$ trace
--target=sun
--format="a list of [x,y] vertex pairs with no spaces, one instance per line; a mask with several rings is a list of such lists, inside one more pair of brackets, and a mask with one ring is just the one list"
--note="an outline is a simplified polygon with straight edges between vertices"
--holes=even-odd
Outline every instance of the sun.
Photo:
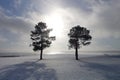
[[64,27],[64,21],[62,15],[56,12],[54,13],[53,13],[46,17],[45,21],[47,24],[48,28],[52,28],[53,30],[50,34],[51,36],[62,37],[62,35]]

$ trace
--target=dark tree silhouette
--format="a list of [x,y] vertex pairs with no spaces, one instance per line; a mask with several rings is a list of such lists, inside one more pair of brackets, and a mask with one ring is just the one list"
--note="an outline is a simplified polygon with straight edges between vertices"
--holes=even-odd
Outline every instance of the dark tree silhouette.
[[76,25],[78,26],[72,27],[73,28],[69,30],[71,31],[68,33],[69,39],[70,37],[69,42],[69,47],[70,49],[73,48],[75,49],[75,57],[77,61],[78,59],[78,49],[82,47],[83,46],[89,45],[91,42],[90,41],[92,38],[89,33],[91,32],[85,28],[80,26],[81,25]]
[[31,35],[30,35],[32,40],[32,44],[29,45],[32,46],[33,46],[33,51],[40,51],[40,59],[42,59],[43,50],[48,47],[50,47],[50,43],[51,44],[54,39],[55,41],[55,36],[50,37],[49,34],[51,30],[52,32],[52,29],[47,29],[46,23],[40,22],[35,26],[35,30],[31,31]]

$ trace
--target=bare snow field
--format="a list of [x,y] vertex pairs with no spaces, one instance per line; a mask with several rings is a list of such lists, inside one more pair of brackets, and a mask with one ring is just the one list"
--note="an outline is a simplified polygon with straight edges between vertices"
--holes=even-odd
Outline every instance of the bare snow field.
[[43,60],[39,60],[39,55],[28,56],[4,57],[0,57],[0,80],[120,80],[120,55],[101,54],[89,54],[83,53],[85,54],[79,54],[79,59],[77,62],[74,58],[74,53],[72,54],[66,54],[64,51],[64,54],[47,54],[42,57],[44,58]]

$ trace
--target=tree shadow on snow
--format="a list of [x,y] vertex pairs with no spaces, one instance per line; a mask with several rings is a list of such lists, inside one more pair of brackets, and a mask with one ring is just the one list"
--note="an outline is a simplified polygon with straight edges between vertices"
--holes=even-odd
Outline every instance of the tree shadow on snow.
[[98,73],[104,76],[105,78],[105,80],[120,80],[120,63],[116,63],[112,64],[113,63],[109,64],[105,64],[93,62],[85,61],[86,60],[81,60],[79,61],[83,63],[84,64],[79,66],[82,67],[83,67],[89,71],[93,71]]
[[53,69],[49,68],[46,67],[44,63],[40,63],[39,61],[39,63],[35,62],[25,62],[23,63],[14,65],[6,67],[6,68],[0,70],[1,71],[0,74],[0,80],[57,80],[56,73],[57,72]]

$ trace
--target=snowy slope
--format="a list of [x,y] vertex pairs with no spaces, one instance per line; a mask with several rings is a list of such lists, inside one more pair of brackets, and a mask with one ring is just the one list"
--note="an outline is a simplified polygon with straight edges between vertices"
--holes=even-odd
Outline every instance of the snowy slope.
[[119,55],[117,56],[110,55],[112,56],[106,55],[101,55],[103,54],[97,55],[93,55],[87,54],[89,55],[83,54],[79,54],[79,59],[81,60],[76,61],[74,58],[74,54],[68,54],[64,53],[66,54],[50,55],[44,55],[44,59],[40,61],[39,59],[39,55],[31,56],[12,57],[8,57],[2,58],[1,56],[0,61],[0,80],[120,80],[120,57]]

